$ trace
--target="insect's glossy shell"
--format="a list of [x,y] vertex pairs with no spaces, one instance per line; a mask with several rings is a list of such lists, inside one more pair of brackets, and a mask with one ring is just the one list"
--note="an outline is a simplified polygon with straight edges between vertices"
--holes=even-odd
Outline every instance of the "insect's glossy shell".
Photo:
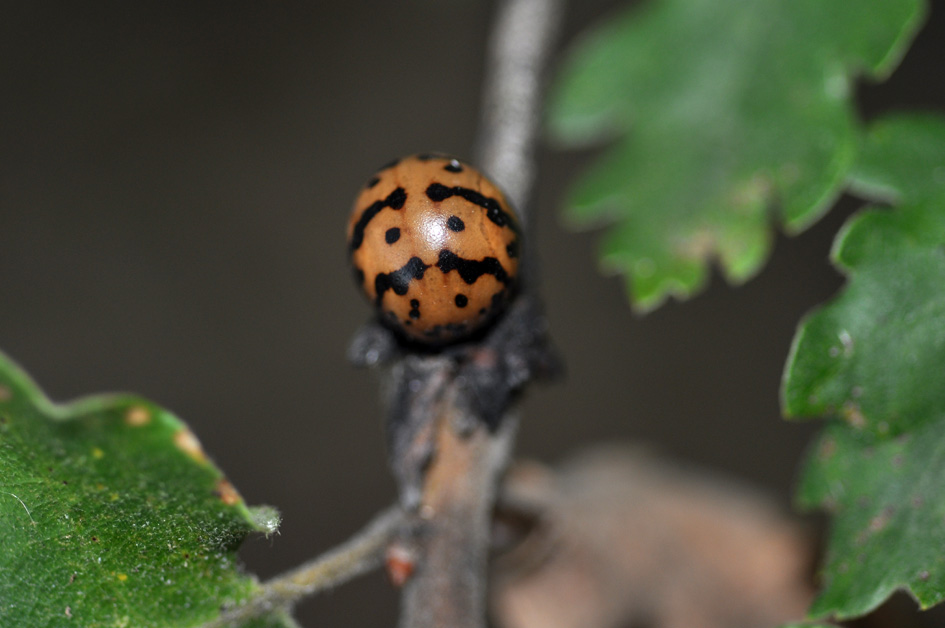
[[498,188],[479,172],[460,160],[438,155],[418,155],[402,159],[381,169],[371,178],[356,199],[347,232],[350,256],[359,285],[378,309],[385,324],[414,340],[430,344],[442,344],[464,338],[489,323],[505,306],[515,290],[519,265],[519,222]]

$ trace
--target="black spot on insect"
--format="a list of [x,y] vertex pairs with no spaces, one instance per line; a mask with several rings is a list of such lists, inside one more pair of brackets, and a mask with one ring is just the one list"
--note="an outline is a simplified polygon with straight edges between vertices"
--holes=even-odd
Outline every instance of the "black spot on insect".
[[419,304],[420,306],[419,300],[415,299],[411,299],[410,304],[411,308],[415,309],[419,308]]
[[468,304],[468,299],[465,295],[461,294],[457,294],[454,300],[457,307],[461,308],[465,308]]
[[398,187],[393,191],[384,199],[376,201],[366,208],[361,214],[353,229],[351,240],[349,246],[352,252],[358,249],[363,242],[365,229],[371,220],[384,209],[388,207],[395,210],[401,209],[406,201],[406,191],[402,188]]
[[398,210],[402,208],[406,200],[406,193],[404,189],[399,187],[392,192],[385,200],[387,206],[393,209]]
[[415,299],[411,299],[410,304],[411,309],[407,315],[412,319],[419,319],[421,315],[419,310],[420,304],[419,300]]
[[379,273],[375,278],[376,303],[380,304],[385,292],[389,289],[393,290],[395,294],[402,296],[406,294],[408,290],[409,284],[412,279],[422,279],[425,272],[430,266],[426,264],[418,257],[413,256],[405,265],[399,269],[390,273]]
[[401,233],[399,228],[394,227],[389,229],[385,232],[385,241],[389,244],[393,244],[400,239]]
[[367,183],[365,187],[368,189],[370,189],[377,185],[380,181],[380,178],[376,176],[373,176]]
[[439,183],[432,183],[426,190],[427,197],[434,202],[440,202],[453,196],[458,196],[486,210],[486,215],[489,220],[500,227],[508,227],[518,234],[519,230],[517,222],[504,210],[496,199],[485,196],[474,190],[459,186],[449,187]]
[[364,271],[360,268],[355,266],[353,269],[353,272],[355,280],[358,285],[363,285],[365,277]]
[[412,319],[418,319],[420,318],[420,314],[419,310],[410,310],[408,314],[408,316]]
[[519,254],[519,247],[518,240],[514,240],[506,246],[506,252],[510,258],[517,258]]
[[472,284],[485,274],[493,275],[496,279],[504,284],[508,284],[510,279],[506,271],[495,257],[487,257],[482,260],[468,260],[460,257],[448,249],[442,249],[439,254],[439,258],[435,266],[447,274],[455,269],[466,284]]
[[463,221],[456,216],[450,216],[447,222],[447,227],[452,231],[456,232],[460,232],[465,229],[465,225]]
[[458,173],[463,171],[463,168],[460,162],[456,159],[451,159],[449,163],[444,166],[444,170],[454,173]]
[[439,183],[434,183],[427,187],[426,194],[429,199],[435,202],[440,202],[453,195],[452,189]]
[[400,163],[401,160],[399,159],[394,159],[378,168],[377,172],[381,172],[388,169],[392,168]]

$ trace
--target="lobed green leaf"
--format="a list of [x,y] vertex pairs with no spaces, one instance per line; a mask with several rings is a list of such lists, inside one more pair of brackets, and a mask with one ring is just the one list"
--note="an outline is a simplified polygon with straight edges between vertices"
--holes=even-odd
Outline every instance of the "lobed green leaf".
[[[100,396],[65,405],[52,404],[22,371],[0,353],[0,625],[37,628],[73,625],[86,628],[195,626],[220,614],[220,608],[242,602],[258,588],[255,580],[239,571],[235,549],[251,531],[275,532],[276,521],[271,510],[249,510],[238,493],[207,458],[193,434],[180,420],[151,402],[130,395]],[[271,628],[295,625],[289,618],[276,615],[247,625]]]
[[[867,139],[858,173],[869,173],[870,189],[881,189],[900,200],[895,210],[871,209],[854,216],[838,235],[832,255],[836,264],[851,276],[843,292],[831,305],[809,316],[799,327],[782,388],[785,414],[796,417],[822,415],[843,418],[856,428],[893,436],[934,418],[942,406],[941,375],[945,370],[945,250],[945,121],[937,117],[897,117],[877,122]],[[858,181],[866,181],[867,174],[857,174]],[[880,167],[885,159],[889,169]]]
[[861,74],[880,79],[890,72],[909,43],[926,10],[923,0],[757,0],[652,0],[609,21],[583,38],[571,51],[551,96],[549,122],[554,137],[567,146],[617,137],[600,159],[575,185],[567,202],[569,218],[578,225],[610,224],[601,252],[603,267],[625,274],[637,309],[658,307],[668,296],[689,297],[705,283],[709,262],[716,258],[729,281],[740,282],[756,273],[769,254],[772,238],[769,215],[776,206],[786,229],[796,233],[816,221],[842,191],[856,151],[858,127],[851,99],[851,83]]
[[945,491],[940,480],[945,474],[945,400],[942,387],[945,359],[945,119],[929,116],[897,116],[878,121],[866,136],[853,176],[858,188],[895,201],[894,209],[871,209],[854,216],[838,236],[833,253],[834,262],[850,277],[839,297],[804,319],[797,333],[783,382],[783,408],[788,417],[823,415],[833,419],[807,461],[798,497],[804,507],[824,507],[833,517],[823,574],[822,590],[810,611],[813,616],[853,617],[871,611],[897,589],[908,589],[924,608],[941,602],[945,596]]
[[832,615],[840,619],[862,615],[876,608],[898,589],[907,588],[924,609],[945,600],[945,539],[945,496],[941,482],[945,469],[945,415],[940,415],[937,420],[893,439],[880,438],[835,422],[827,428],[808,459],[798,492],[798,500],[806,507],[823,507],[833,516],[821,578],[821,590],[809,612],[815,617]]

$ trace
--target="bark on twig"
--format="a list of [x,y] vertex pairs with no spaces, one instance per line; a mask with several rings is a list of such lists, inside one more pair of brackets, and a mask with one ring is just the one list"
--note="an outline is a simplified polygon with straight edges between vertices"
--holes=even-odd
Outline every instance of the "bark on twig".
[[[508,463],[518,420],[508,415],[508,403],[530,378],[553,370],[542,318],[533,296],[525,294],[503,323],[480,345],[455,355],[447,385],[436,384],[439,397],[433,416],[420,420],[410,411],[409,451],[420,452],[424,461],[419,504],[412,521],[411,540],[418,568],[404,589],[401,628],[480,628],[486,626],[486,581],[490,531],[498,481]],[[534,175],[534,143],[540,119],[541,90],[545,62],[560,21],[563,0],[507,0],[499,5],[490,51],[476,162],[503,190],[527,226],[529,197]],[[403,470],[403,460],[393,460],[399,476],[408,477],[412,472]],[[402,495],[412,490],[401,485]]]
[[548,56],[560,26],[564,4],[563,0],[506,0],[499,7],[490,48],[489,63],[485,87],[480,133],[476,153],[476,161],[498,184],[518,211],[523,224],[528,222],[528,201],[535,174],[534,156],[536,135],[540,126],[542,89]]
[[497,479],[505,468],[515,431],[515,421],[507,417],[495,435],[480,427],[464,437],[455,430],[455,422],[464,418],[449,415],[456,409],[445,408],[437,429],[437,459],[427,474],[423,500],[415,521],[414,535],[419,549],[417,570],[404,589],[401,624],[404,628],[431,627],[472,628],[485,625],[487,560]]

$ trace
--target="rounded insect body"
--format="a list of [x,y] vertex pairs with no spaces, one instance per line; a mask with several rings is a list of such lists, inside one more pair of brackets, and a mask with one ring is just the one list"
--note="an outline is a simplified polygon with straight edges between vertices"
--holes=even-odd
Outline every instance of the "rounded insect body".
[[482,174],[464,162],[442,155],[415,155],[385,166],[370,179],[355,201],[347,232],[351,262],[359,285],[378,310],[382,321],[407,338],[427,344],[443,344],[463,339],[493,321],[514,295],[519,267],[520,229],[518,220],[499,189]]

